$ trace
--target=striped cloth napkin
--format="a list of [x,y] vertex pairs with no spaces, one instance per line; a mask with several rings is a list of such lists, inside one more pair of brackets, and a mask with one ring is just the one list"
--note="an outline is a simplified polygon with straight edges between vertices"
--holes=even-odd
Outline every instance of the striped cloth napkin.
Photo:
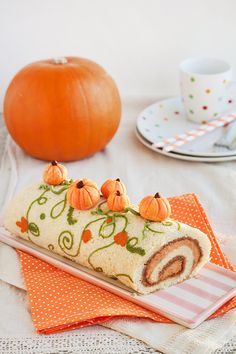
[[[171,323],[171,321],[161,315],[152,312],[126,300],[64,272],[48,264],[25,253],[18,251],[20,255],[22,270],[29,298],[33,322],[38,333],[43,333],[48,334],[103,322],[111,319],[123,317],[130,317],[147,318],[160,323]],[[177,220],[198,228],[207,234],[212,244],[212,262],[229,269],[233,269],[229,262],[222,252],[210,225],[204,210],[195,194],[189,194],[178,197],[170,198],[172,210],[172,217]],[[227,312],[236,306],[236,297],[226,303],[209,318],[214,318]]]

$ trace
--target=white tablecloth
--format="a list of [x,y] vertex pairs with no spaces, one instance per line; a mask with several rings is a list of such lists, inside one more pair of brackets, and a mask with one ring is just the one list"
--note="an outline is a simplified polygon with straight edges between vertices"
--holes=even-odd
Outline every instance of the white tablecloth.
[[[170,196],[193,192],[199,196],[208,215],[215,232],[220,236],[225,234],[223,245],[225,251],[231,260],[235,262],[236,244],[236,217],[236,164],[232,162],[218,164],[187,162],[167,158],[149,150],[138,141],[134,133],[135,122],[138,112],[148,104],[153,102],[149,99],[136,99],[126,101],[124,105],[122,123],[116,136],[105,150],[88,159],[67,164],[71,177],[86,176],[95,180],[100,186],[107,177],[115,178],[120,177],[126,185],[131,199],[134,203],[139,201],[145,194],[159,192],[164,195]],[[53,344],[52,337],[36,337],[32,337],[33,329],[29,314],[25,304],[26,298],[23,290],[17,290],[2,282],[0,282],[0,337],[11,336],[12,340],[6,339],[0,339],[6,354],[6,341],[8,340],[10,344],[8,353],[30,353],[29,349],[31,345],[38,347],[31,353],[51,353]],[[69,349],[64,353],[72,353],[76,352],[85,353],[110,353],[112,346],[116,353],[146,353],[155,351],[140,343],[98,326],[91,328],[81,329],[75,332],[56,336],[60,348]],[[5,167],[1,172],[0,196],[3,203],[6,196],[10,197],[8,186],[15,184],[15,191],[19,190],[30,183],[40,180],[40,174],[45,164],[44,162],[33,160],[11,143],[11,147],[16,163],[15,175]],[[168,348],[167,343],[160,344],[161,338],[154,340],[158,328],[146,323],[147,335],[140,338],[150,345],[167,353],[193,353],[184,349],[183,340],[187,339],[186,335],[177,338],[169,329],[174,327],[168,327],[170,339],[179,343],[175,350]],[[3,247],[0,253],[0,268],[5,269],[1,273],[1,280],[9,281],[9,274],[15,274],[18,265],[5,259],[6,253]],[[228,316],[227,322],[232,328],[227,338],[218,334],[219,340],[204,347],[204,341],[198,340],[198,345],[202,345],[202,354],[207,347],[211,350],[216,349],[230,339],[234,332],[233,326],[236,318]],[[107,324],[117,330],[124,332],[133,336],[132,330],[140,331],[139,322],[134,322],[130,332],[130,323],[118,322]],[[22,345],[22,335],[27,346],[21,351],[18,350]],[[217,321],[214,330],[224,325],[223,321]],[[8,155],[5,159],[5,163],[12,157]],[[189,333],[189,343],[193,342]],[[201,329],[199,333],[200,339],[202,335]],[[180,325],[179,331],[184,331]],[[207,340],[211,341],[208,335]],[[235,345],[231,343],[231,348]]]

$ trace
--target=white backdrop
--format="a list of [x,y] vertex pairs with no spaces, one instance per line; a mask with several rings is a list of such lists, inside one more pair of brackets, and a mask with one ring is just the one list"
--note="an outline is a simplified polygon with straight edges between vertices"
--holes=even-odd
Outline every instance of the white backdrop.
[[180,61],[187,57],[201,55],[225,58],[235,67],[236,61],[235,35],[236,31],[236,0],[44,0],[0,0],[0,111],[6,88],[14,74],[23,66],[31,61],[64,55],[74,55],[86,57],[96,61],[106,68],[116,81],[123,96],[140,94],[156,96],[178,94],[178,77],[177,68]]

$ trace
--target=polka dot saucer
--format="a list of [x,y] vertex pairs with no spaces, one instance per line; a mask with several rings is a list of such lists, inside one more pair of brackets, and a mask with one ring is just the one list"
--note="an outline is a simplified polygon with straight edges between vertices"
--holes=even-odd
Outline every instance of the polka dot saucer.
[[[155,103],[145,108],[138,116],[136,126],[136,132],[140,141],[145,145],[153,149],[152,144],[159,142],[163,140],[199,127],[199,124],[187,120],[182,101],[180,97],[169,98]],[[215,144],[225,133],[225,127],[215,129],[215,130],[190,142],[175,149],[175,151],[170,153],[164,152],[161,149],[155,148],[155,151],[172,157],[199,161],[207,159],[211,162],[211,158],[216,162],[218,157],[222,161],[226,161],[225,157],[231,160],[236,159],[236,150],[230,150],[225,147],[217,146]],[[236,110],[236,101],[232,99],[228,100],[229,110],[225,113]]]

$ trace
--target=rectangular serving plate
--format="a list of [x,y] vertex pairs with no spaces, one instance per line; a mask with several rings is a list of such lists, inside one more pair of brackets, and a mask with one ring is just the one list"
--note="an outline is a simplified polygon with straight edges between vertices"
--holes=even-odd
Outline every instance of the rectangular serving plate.
[[140,294],[122,284],[118,281],[107,277],[102,274],[80,265],[63,257],[53,253],[34,244],[29,241],[21,239],[12,235],[2,227],[0,229],[0,241],[10,246],[25,252],[42,260],[72,275],[80,278],[115,294],[152,311],[160,314],[177,323],[189,328],[194,328],[199,325],[226,302],[236,295],[236,272],[231,271],[208,262],[200,271],[196,276],[181,283],[170,287],[166,289],[157,291],[153,293],[145,295]]

